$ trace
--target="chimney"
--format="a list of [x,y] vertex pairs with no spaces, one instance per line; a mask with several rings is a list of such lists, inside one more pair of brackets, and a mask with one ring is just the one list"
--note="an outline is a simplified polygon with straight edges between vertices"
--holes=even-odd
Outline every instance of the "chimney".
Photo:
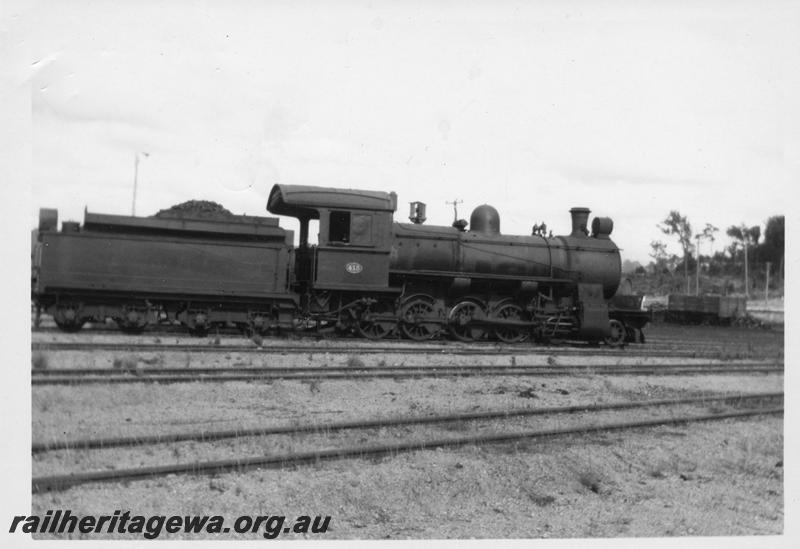
[[590,212],[590,208],[580,207],[575,207],[570,210],[572,221],[572,231],[570,235],[572,237],[576,237],[583,238],[587,237],[589,233],[588,228],[588,219]]

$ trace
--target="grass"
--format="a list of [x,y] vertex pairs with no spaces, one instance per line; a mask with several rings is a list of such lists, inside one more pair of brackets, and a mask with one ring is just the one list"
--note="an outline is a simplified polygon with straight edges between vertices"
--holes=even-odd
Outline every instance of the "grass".
[[163,354],[158,354],[160,355],[153,356],[149,358],[143,358],[145,357],[140,358],[141,362],[148,365],[152,365],[163,364],[164,360]]
[[741,453],[738,464],[740,470],[748,474],[753,474],[757,472],[759,468],[759,460],[754,450],[751,438],[747,438],[739,442]]
[[32,355],[32,368],[35,370],[44,370],[49,367],[49,363],[47,355],[39,352],[34,352]]
[[455,421],[445,424],[443,428],[448,431],[455,432],[468,432],[472,430],[472,426],[471,422],[463,420]]
[[577,472],[577,479],[580,485],[599,495],[601,489],[601,475],[592,469],[585,469]]
[[345,363],[348,368],[364,368],[365,364],[360,358],[354,355],[349,355]]
[[647,474],[651,477],[657,479],[661,479],[666,477],[664,463],[660,462],[659,464],[648,469]]
[[300,383],[308,386],[311,393],[318,393],[320,390],[320,381],[316,379],[307,380],[303,379]]
[[139,359],[136,357],[127,356],[125,357],[116,357],[113,359],[112,366],[113,368],[118,369],[125,371],[129,371],[134,372],[138,370],[138,365]]
[[681,476],[686,477],[697,471],[698,467],[698,463],[692,460],[686,459],[677,455],[673,455],[667,458],[660,459],[650,466],[645,469],[648,476],[655,479],[662,479],[671,476]]
[[544,507],[553,503],[556,501],[556,497],[549,495],[545,495],[531,494],[529,497],[535,504],[541,507]]

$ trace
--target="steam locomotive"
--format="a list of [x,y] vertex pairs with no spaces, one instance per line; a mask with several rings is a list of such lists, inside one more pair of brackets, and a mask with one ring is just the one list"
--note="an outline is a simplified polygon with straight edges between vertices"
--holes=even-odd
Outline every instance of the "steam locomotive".
[[[204,216],[183,212],[148,218],[86,213],[83,224],[64,222],[59,232],[57,210],[42,209],[33,260],[32,298],[38,310],[48,312],[63,331],[78,331],[85,322],[102,322],[111,317],[124,332],[136,333],[161,321],[178,322],[194,333],[203,334],[219,326],[235,326],[252,333],[310,330],[355,334],[372,339],[400,336],[419,341],[445,336],[464,341],[494,339],[510,343],[526,340],[575,339],[618,346],[630,341],[643,341],[642,328],[648,319],[642,310],[617,308],[610,302],[620,282],[620,251],[610,238],[614,223],[609,218],[595,217],[588,233],[589,209],[572,208],[572,233],[562,236],[501,234],[499,213],[489,205],[477,206],[468,222],[459,219],[450,226],[425,225],[425,203],[411,202],[409,223],[393,222],[398,200],[395,193],[277,184],[269,194],[267,211],[299,220],[299,245],[294,246],[294,232],[280,227],[277,217]],[[319,231],[316,245],[309,241],[311,224]]]

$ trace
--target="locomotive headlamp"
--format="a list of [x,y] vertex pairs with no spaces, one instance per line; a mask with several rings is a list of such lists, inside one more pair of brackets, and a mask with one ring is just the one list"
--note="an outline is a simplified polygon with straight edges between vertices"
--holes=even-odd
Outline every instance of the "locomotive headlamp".
[[602,239],[608,239],[613,230],[613,219],[606,217],[594,217],[592,224],[592,237]]

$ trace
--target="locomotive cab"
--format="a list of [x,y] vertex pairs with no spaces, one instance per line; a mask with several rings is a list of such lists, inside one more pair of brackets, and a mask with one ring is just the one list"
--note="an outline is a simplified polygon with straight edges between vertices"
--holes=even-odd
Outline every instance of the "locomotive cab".
[[[320,290],[387,290],[389,282],[390,230],[397,199],[394,193],[288,185],[275,185],[270,194],[267,208],[270,213],[298,218],[300,225],[300,246],[296,259],[296,270],[299,285]],[[319,220],[319,240],[317,246],[308,246],[308,226],[310,220]]]

